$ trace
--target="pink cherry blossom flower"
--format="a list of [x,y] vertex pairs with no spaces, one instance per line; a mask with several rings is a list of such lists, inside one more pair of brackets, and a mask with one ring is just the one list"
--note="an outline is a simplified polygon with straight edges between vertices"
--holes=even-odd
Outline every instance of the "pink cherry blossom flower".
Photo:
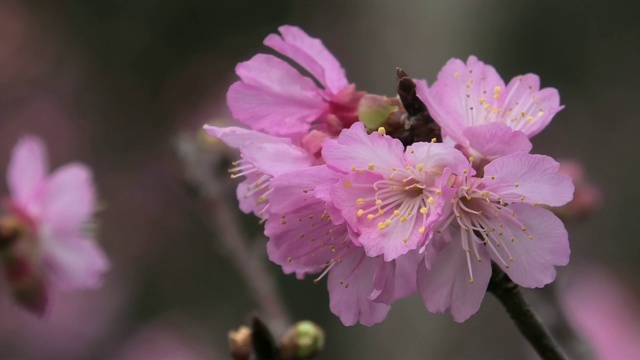
[[455,321],[462,322],[477,311],[484,296],[491,274],[491,260],[499,265],[517,285],[530,288],[541,287],[553,281],[556,275],[555,267],[568,264],[570,252],[567,233],[562,223],[552,212],[536,205],[560,206],[571,200],[574,188],[570,178],[566,175],[559,173],[559,164],[549,157],[518,152],[498,158],[484,167],[484,178],[465,176],[457,179],[457,198],[452,200],[448,214],[437,227],[432,246],[438,253],[434,260],[420,266],[418,286],[427,308],[433,312],[443,312],[450,309]]
[[291,139],[269,135],[261,132],[234,127],[223,128],[205,125],[204,129],[208,134],[221,140],[231,147],[240,149],[241,159],[234,163],[234,168],[230,170],[233,179],[244,175],[245,179],[237,186],[237,196],[241,210],[246,213],[253,213],[257,216],[264,219],[269,205],[269,195],[272,190],[271,181],[274,177],[292,170],[309,167],[317,161],[312,155],[299,146],[295,145]]
[[499,156],[518,151],[531,151],[531,145],[528,139],[544,129],[562,108],[557,90],[553,88],[540,88],[540,81],[538,75],[530,74],[516,76],[506,85],[493,67],[480,61],[474,56],[470,56],[466,63],[458,59],[451,59],[439,73],[437,81],[429,89],[425,81],[417,81],[417,95],[426,105],[430,114],[441,127],[445,135],[461,146],[467,155],[491,160]]
[[[264,43],[306,70],[313,78],[304,76],[288,63],[273,55],[259,54],[247,61],[237,65],[236,72],[241,79],[230,87],[227,95],[228,105],[235,119],[248,125],[253,129],[276,135],[289,135],[308,132],[313,126],[336,136],[342,128],[348,127],[357,120],[357,111],[359,100],[364,94],[356,91],[354,85],[350,85],[340,64],[318,39],[310,37],[298,27],[285,25],[279,28],[280,34],[271,34],[265,38]],[[316,81],[322,86],[318,88]]]
[[22,257],[33,269],[33,275],[43,277],[46,284],[62,289],[85,288],[100,286],[103,273],[108,270],[109,263],[105,255],[95,242],[87,228],[96,209],[95,190],[90,169],[79,163],[66,164],[48,176],[48,167],[45,146],[41,140],[31,135],[20,139],[13,151],[7,175],[8,186],[12,196],[6,201],[6,208],[10,217],[19,223],[20,237],[9,251]]
[[405,150],[399,140],[375,132],[368,135],[362,123],[356,123],[349,130],[344,130],[336,140],[326,140],[322,153],[328,166],[341,173],[340,182],[331,188],[331,198],[350,226],[359,233],[356,242],[363,246],[368,256],[384,255],[386,262],[424,245],[431,235],[434,222],[440,219],[444,205],[453,197],[453,191],[447,184],[455,173],[469,172],[470,165],[463,155],[451,146],[438,143],[415,143]]
[[384,320],[393,301],[411,294],[415,291],[416,270],[418,258],[417,254],[411,254],[397,259],[391,262],[385,262],[381,256],[375,257],[366,256],[362,248],[351,242],[352,235],[345,221],[327,199],[330,185],[338,180],[337,175],[325,166],[318,166],[290,172],[273,180],[272,205],[269,209],[270,214],[264,232],[270,238],[267,247],[270,260],[281,266],[286,273],[296,273],[299,279],[308,274],[321,273],[316,282],[328,274],[327,284],[330,296],[330,307],[333,313],[339,316],[344,325],[349,326],[359,323],[369,326]]

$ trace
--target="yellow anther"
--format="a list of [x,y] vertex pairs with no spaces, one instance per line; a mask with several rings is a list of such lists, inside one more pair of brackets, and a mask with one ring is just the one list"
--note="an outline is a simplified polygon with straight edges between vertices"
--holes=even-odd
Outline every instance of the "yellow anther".
[[472,278],[470,280],[469,278],[469,283],[472,284],[476,281]]
[[437,142],[437,138],[432,138],[431,141],[431,143],[436,143]]
[[433,204],[435,203],[435,199],[433,197],[429,197],[427,200],[427,201],[429,204]]
[[417,169],[417,170],[422,171],[424,168],[424,164],[418,164]]
[[379,127],[377,131],[382,135],[386,135],[386,129],[383,127]]
[[465,175],[468,174],[468,170],[466,169],[464,169],[463,172]]
[[500,97],[501,90],[502,90],[500,86],[496,86],[494,89],[494,97],[495,99],[499,99]]
[[287,260],[288,263],[291,263],[293,259],[290,257],[288,257]]
[[368,165],[368,169],[370,170],[374,170],[375,166],[373,163],[369,163]]
[[379,230],[381,230],[385,228],[385,224],[383,222],[379,222],[377,226]]
[[524,232],[528,231],[527,230],[527,229],[524,225],[522,228],[523,233]]
[[386,219],[388,220],[385,220],[384,225],[385,223],[385,227],[387,227],[391,224],[391,220],[390,219]]
[[511,255],[509,258],[509,261],[514,262],[515,260]]
[[349,180],[344,183],[344,188],[348,189],[349,188],[352,186],[352,182]]
[[529,237],[529,239],[533,240],[534,238],[534,236],[532,235],[527,236]]
[[540,204],[538,202],[534,202],[533,204],[534,206],[538,206]]
[[358,217],[362,216],[364,214],[364,210],[363,209],[359,209],[356,214],[357,214]]
[[493,175],[489,178],[491,178],[491,180],[495,180],[497,178]]
[[404,217],[400,217],[400,221],[403,222],[404,222],[408,219],[407,218],[403,216]]
[[527,122],[530,123],[534,120],[534,117],[532,116],[528,116],[526,119]]
[[428,209],[429,208],[423,207],[420,209],[420,213],[424,215],[428,213]]
[[519,187],[519,183],[515,183],[514,185],[516,188]]
[[378,206],[382,205],[383,201],[382,203],[382,200],[378,199],[377,201],[376,199],[375,205]]
[[359,197],[356,201],[356,202],[358,205],[362,205],[364,203],[364,199],[360,198]]
[[436,195],[442,195],[442,191],[439,189],[436,190]]
[[515,242],[515,237],[511,237],[510,240],[511,242]]
[[422,234],[424,233],[426,229],[425,228],[424,226],[423,226],[419,228],[419,233]]
[[525,196],[521,196],[520,199],[522,201],[526,200],[525,199]]
[[469,158],[469,162],[472,162],[476,159],[472,156],[470,157]]
[[355,172],[357,170],[356,167],[352,167],[351,170],[353,172]]
[[405,168],[406,170],[410,170],[412,168],[410,166],[406,166]]
[[454,75],[454,77],[459,77],[460,75],[460,73],[459,72],[455,72]]
[[406,244],[408,241],[408,237],[407,239],[406,237],[401,240]]
[[367,219],[372,220],[375,216],[373,214],[369,214],[368,216],[367,214]]
[[394,215],[396,217],[400,216],[401,212],[398,210],[394,210],[393,216]]
[[383,215],[384,213],[385,212],[381,209],[379,209],[378,212],[379,215]]

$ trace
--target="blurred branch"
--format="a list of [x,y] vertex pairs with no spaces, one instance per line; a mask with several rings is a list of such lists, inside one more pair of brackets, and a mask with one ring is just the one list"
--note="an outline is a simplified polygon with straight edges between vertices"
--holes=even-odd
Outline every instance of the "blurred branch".
[[531,307],[524,298],[518,286],[496,265],[492,263],[493,267],[493,273],[488,287],[488,291],[494,294],[503,305],[511,317],[522,334],[533,347],[541,358],[545,360],[566,360],[567,358],[556,342],[542,323],[540,319],[533,311]]
[[262,259],[256,258],[247,240],[247,236],[242,229],[237,213],[237,206],[231,206],[228,194],[233,191],[227,184],[226,170],[222,177],[218,168],[224,163],[224,147],[215,148],[220,144],[217,140],[206,137],[183,135],[176,140],[176,147],[178,155],[184,166],[186,180],[204,204],[207,216],[207,220],[216,234],[220,244],[224,246],[226,254],[231,262],[240,273],[263,313],[277,333],[283,332],[290,323],[288,315],[268,269]]

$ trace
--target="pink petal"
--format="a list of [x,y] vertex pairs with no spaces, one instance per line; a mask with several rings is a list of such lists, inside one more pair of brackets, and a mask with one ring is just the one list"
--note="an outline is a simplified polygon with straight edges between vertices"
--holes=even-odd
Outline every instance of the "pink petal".
[[248,161],[261,172],[273,176],[277,176],[284,173],[298,169],[310,167],[316,161],[306,151],[296,146],[284,142],[278,143],[262,143],[251,141],[242,146],[241,151],[242,158]]
[[21,138],[13,149],[7,173],[7,180],[12,199],[16,204],[25,207],[33,200],[45,177],[48,170],[48,165],[46,148],[42,140],[34,136],[26,136]]
[[364,325],[371,326],[384,320],[390,308],[388,304],[377,303],[368,299],[373,290],[373,277],[381,259],[368,257],[361,251],[353,251],[349,256],[344,258],[331,269],[327,285],[329,291],[331,311],[338,316],[345,326],[351,326],[359,322]]
[[501,156],[520,151],[528,153],[532,149],[532,145],[527,136],[520,131],[515,131],[503,123],[496,122],[486,124],[468,127],[463,132],[465,136],[469,141],[469,146],[472,150],[472,153],[476,152],[480,154],[482,158],[491,160]]
[[264,132],[250,130],[237,127],[219,127],[207,125],[204,125],[204,130],[211,136],[219,139],[229,146],[235,148],[239,148],[246,143],[250,141],[261,143],[285,143],[289,144],[292,142],[288,139],[274,136],[263,133]]
[[271,183],[273,190],[270,196],[273,203],[270,209],[272,212],[282,214],[288,212],[292,212],[301,207],[308,205],[310,200],[317,202],[316,197],[316,187],[325,184],[332,184],[337,182],[338,176],[325,166],[316,166],[303,169],[297,169],[282,176],[275,178]]
[[252,191],[255,183],[265,176],[264,174],[257,174],[253,173],[247,175],[243,181],[239,183],[236,189],[236,194],[239,204],[240,210],[247,214],[254,213],[257,217],[262,217],[261,211],[263,210],[266,205],[265,201],[261,199],[261,198],[267,190],[259,191]]
[[108,270],[110,265],[108,260],[102,250],[90,239],[79,236],[65,237],[46,237],[42,239],[43,253],[43,262],[55,284],[66,291],[75,288],[94,288],[100,286],[102,282],[102,275]]
[[347,253],[351,246],[344,221],[335,222],[331,217],[327,217],[325,203],[320,199],[316,197],[314,189],[325,182],[335,182],[336,175],[324,166],[319,166],[295,171],[276,178],[272,182],[273,191],[270,195],[271,206],[269,210],[269,219],[266,224],[265,233],[270,239],[267,245],[268,253],[271,260],[277,264],[281,265],[286,273],[296,272],[299,278],[308,273],[319,272],[333,259]]
[[559,173],[559,163],[547,156],[529,154],[522,152],[518,152],[501,157],[488,164],[484,169],[484,178],[485,190],[496,193],[506,202],[522,202],[531,204],[538,203],[553,206],[560,206],[565,204],[573,198],[574,186],[571,179],[568,175]]
[[421,92],[419,96],[426,104],[434,120],[440,124],[447,134],[463,146],[467,145],[462,141],[463,137],[459,131],[468,126],[479,125],[492,121],[492,111],[494,107],[499,109],[499,101],[495,95],[496,88],[504,89],[504,83],[494,68],[481,62],[474,56],[470,56],[466,64],[458,59],[450,59],[439,73],[438,78],[426,95]]
[[368,135],[362,122],[356,122],[348,129],[343,130],[336,140],[328,140],[323,144],[322,156],[329,167],[342,172],[350,172],[352,169],[367,170],[371,164],[379,174],[390,174],[393,168],[402,164],[402,155],[404,151],[404,147],[400,141],[391,137],[382,135],[377,132]]
[[[505,245],[513,257],[514,261],[509,263],[510,267],[504,270],[515,283],[524,287],[534,288],[541,287],[552,282],[556,275],[555,266],[565,266],[569,261],[570,252],[567,232],[562,222],[549,210],[525,204],[513,204],[508,207],[516,214],[512,221],[504,218],[505,230],[511,233],[516,239],[512,242],[506,241]],[[494,253],[491,253],[492,258],[496,263],[500,264]],[[521,230],[524,225],[526,231]],[[530,240],[529,235],[534,236]]]
[[407,148],[404,156],[406,164],[413,167],[422,164],[427,172],[431,174],[435,178],[438,174],[443,172],[444,168],[450,168],[456,174],[462,174],[465,168],[471,176],[473,170],[468,160],[460,151],[449,145],[440,143],[431,143],[419,142],[411,145]]
[[418,97],[426,106],[430,115],[440,126],[442,130],[443,137],[453,139],[455,143],[460,144],[465,147],[468,146],[468,142],[462,133],[465,127],[464,123],[449,115],[445,102],[441,100],[441,96],[438,92],[438,89],[429,89],[426,80],[414,80],[416,87],[416,93]]
[[533,74],[526,74],[526,75],[514,77],[507,86],[505,97],[506,101],[503,106],[504,110],[509,112],[509,116],[505,114],[505,120],[509,126],[517,130],[524,132],[528,137],[532,137],[545,128],[550,122],[555,114],[564,108],[560,104],[560,98],[557,90],[553,88],[545,88],[540,91],[540,81],[538,76]]
[[394,291],[394,298],[395,300],[407,297],[411,295],[416,291],[417,285],[417,269],[422,257],[417,251],[412,251],[398,258],[394,261],[396,264],[395,272]]
[[485,294],[491,275],[491,264],[484,248],[479,248],[480,255],[484,260],[479,262],[472,257],[471,262],[474,280],[471,284],[466,255],[468,253],[462,248],[459,232],[452,239],[437,256],[435,261],[428,271],[424,263],[420,265],[418,271],[418,289],[428,310],[434,313],[441,313],[450,310],[455,322],[463,322],[478,311]]
[[396,263],[394,261],[388,262],[384,261],[380,261],[373,277],[373,292],[369,295],[369,299],[375,302],[391,305],[394,299]]
[[43,190],[41,221],[44,228],[53,231],[72,231],[76,230],[92,216],[95,210],[95,191],[91,171],[88,167],[78,163],[71,163],[57,169],[49,178]]
[[344,70],[334,56],[330,53],[319,39],[310,37],[300,28],[293,26],[285,25],[278,28],[282,36],[275,34],[270,34],[264,41],[265,45],[292,59],[308,71],[328,90],[333,94],[337,94],[348,85]]
[[349,253],[354,247],[349,240],[346,224],[335,225],[323,218],[324,208],[320,201],[302,208],[291,214],[285,214],[285,217],[271,215],[265,226],[265,233],[269,238],[267,245],[267,252],[271,261],[281,266],[285,273],[296,273],[299,279],[307,274],[320,272],[334,259]]
[[303,76],[287,63],[273,56],[258,54],[248,61],[237,65],[236,72],[242,80],[233,84],[229,89],[227,96],[228,105],[234,117],[254,129],[277,135],[293,134],[307,131],[313,121],[317,119],[328,110],[328,105],[324,100],[318,89],[312,80]]

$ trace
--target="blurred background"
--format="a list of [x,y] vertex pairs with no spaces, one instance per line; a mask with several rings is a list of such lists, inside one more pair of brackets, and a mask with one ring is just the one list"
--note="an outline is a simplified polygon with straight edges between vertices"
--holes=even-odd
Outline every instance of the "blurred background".
[[[33,133],[46,139],[53,167],[77,159],[93,167],[105,209],[99,214],[101,242],[113,264],[100,290],[54,295],[52,306],[42,320],[16,307],[4,290],[0,297],[0,359],[36,360],[115,359],[227,359],[227,331],[247,322],[256,305],[236,268],[229,260],[198,199],[185,187],[183,167],[173,148],[179,134],[196,134],[203,124],[230,118],[225,105],[225,90],[235,79],[234,64],[266,50],[260,43],[281,24],[296,24],[324,43],[343,64],[351,81],[361,90],[394,96],[396,66],[403,67],[409,75],[433,81],[448,58],[475,55],[496,68],[505,80],[530,71],[541,76],[543,86],[558,88],[565,108],[534,141],[534,152],[580,161],[587,175],[601,189],[604,201],[598,211],[586,219],[567,221],[572,249],[572,264],[560,270],[560,293],[573,281],[589,281],[591,273],[607,273],[624,287],[628,297],[639,296],[640,244],[638,229],[640,134],[640,2],[558,1],[309,1],[84,0],[50,1],[0,0],[0,168],[5,169],[13,146],[22,134]],[[417,296],[395,304],[387,320],[378,326],[345,328],[329,311],[326,285],[283,275],[278,267],[266,263],[293,318],[314,320],[327,331],[327,345],[322,359],[515,359],[533,356],[504,311],[491,296],[487,296],[479,313],[463,324],[454,323],[448,315],[431,315]],[[256,218],[241,217],[248,239],[257,238],[261,231]],[[222,176],[230,154],[219,147]],[[545,303],[541,292],[526,292],[533,302]]]

